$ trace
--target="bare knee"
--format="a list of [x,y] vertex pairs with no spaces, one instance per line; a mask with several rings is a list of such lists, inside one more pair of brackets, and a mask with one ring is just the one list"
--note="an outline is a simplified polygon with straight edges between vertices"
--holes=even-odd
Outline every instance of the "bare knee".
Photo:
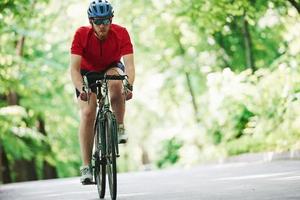
[[87,107],[88,108],[82,108],[81,111],[81,120],[87,122],[94,122],[96,111],[95,109]]
[[[111,101],[112,103],[117,102],[123,100],[123,86],[122,81],[118,80],[110,80],[109,83],[109,88]],[[108,75],[119,75],[123,72],[120,72],[121,69],[120,69],[116,67],[109,69],[107,72]]]
[[122,82],[120,81],[110,81],[109,83],[110,95],[111,101],[116,101],[123,98],[122,89]]

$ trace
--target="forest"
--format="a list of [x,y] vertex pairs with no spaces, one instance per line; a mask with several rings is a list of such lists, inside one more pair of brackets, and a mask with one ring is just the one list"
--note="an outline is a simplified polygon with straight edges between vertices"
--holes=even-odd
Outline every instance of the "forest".
[[[279,152],[300,150],[300,0],[294,0],[152,0],[135,0],[129,1],[111,0],[115,13],[113,23],[119,24],[127,28],[134,46],[136,77],[132,99],[126,103],[126,129],[129,135],[128,144],[119,147],[121,156],[118,160],[118,172],[123,172],[143,170],[152,170],[171,167],[187,167],[240,154],[260,152]],[[79,114],[74,87],[71,81],[69,67],[71,42],[77,28],[89,25],[86,12],[89,1],[19,0],[1,0],[0,5],[0,184],[23,181],[78,176],[81,162],[78,138]]]

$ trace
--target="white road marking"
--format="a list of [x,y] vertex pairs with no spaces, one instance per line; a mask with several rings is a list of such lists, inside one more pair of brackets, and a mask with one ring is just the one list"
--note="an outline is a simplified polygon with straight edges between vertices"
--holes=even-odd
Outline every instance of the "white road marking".
[[230,177],[220,178],[214,180],[220,181],[233,180],[242,180],[251,179],[266,178],[279,176],[283,176],[292,174],[295,172],[286,172],[282,173],[278,173],[264,174],[250,175],[246,176]]
[[291,176],[289,177],[275,178],[271,180],[277,180],[281,181],[286,180],[291,181],[296,180],[300,180],[300,176]]

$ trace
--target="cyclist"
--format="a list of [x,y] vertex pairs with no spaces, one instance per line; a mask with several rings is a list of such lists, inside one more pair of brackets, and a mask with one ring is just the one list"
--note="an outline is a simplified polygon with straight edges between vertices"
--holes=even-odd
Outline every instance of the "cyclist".
[[[83,166],[80,167],[81,174],[80,183],[92,182],[92,175],[90,165],[92,155],[93,141],[94,137],[93,128],[96,111],[96,95],[93,93],[86,93],[83,88],[83,80],[82,75],[90,71],[95,71],[112,75],[127,74],[128,78],[127,91],[123,92],[122,81],[109,81],[109,90],[112,108],[115,114],[118,125],[119,143],[126,143],[128,138],[125,132],[123,121],[125,110],[125,99],[128,100],[132,98],[132,86],[134,81],[135,75],[133,48],[128,32],[124,27],[112,23],[114,12],[111,3],[106,0],[94,0],[90,2],[87,12],[90,26],[85,26],[78,28],[74,36],[71,48],[71,59],[70,64],[72,81],[75,87],[81,114],[79,132],[79,137]],[[120,61],[122,57],[124,65]],[[89,98],[89,103],[86,102]]]

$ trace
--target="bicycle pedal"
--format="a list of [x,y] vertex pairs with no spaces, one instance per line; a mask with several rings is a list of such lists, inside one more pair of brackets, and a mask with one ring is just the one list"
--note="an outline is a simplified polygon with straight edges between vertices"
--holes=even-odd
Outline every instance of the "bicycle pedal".
[[81,185],[95,185],[96,183],[97,182],[89,181],[85,181],[81,183],[83,184]]

